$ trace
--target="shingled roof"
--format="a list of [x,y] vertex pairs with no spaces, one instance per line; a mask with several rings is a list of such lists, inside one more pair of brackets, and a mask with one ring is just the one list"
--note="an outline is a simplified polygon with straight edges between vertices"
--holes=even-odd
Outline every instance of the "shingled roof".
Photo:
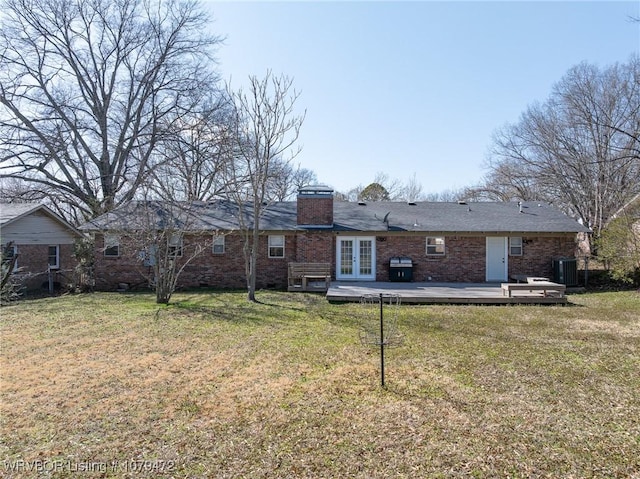
[[[401,202],[373,202],[365,205],[353,203],[338,203],[334,207],[334,229],[357,231],[377,231],[385,229],[388,222],[388,231],[404,231],[458,233],[567,233],[589,232],[590,230],[550,205],[536,202],[478,202],[462,203],[440,202],[420,202],[409,204]],[[381,221],[386,217],[386,222]]]
[[[334,201],[334,226],[328,230],[359,232],[385,232],[492,233],[587,233],[592,231],[548,204],[535,202],[476,202],[462,203],[440,202],[419,202],[410,204],[402,202],[373,202],[366,204]],[[235,203],[225,200],[217,200],[209,202],[183,203],[169,207],[169,203],[133,201],[109,213],[98,217],[82,226],[81,230],[96,231],[121,230],[134,230],[146,224],[145,215],[152,211],[159,229],[169,216],[175,216],[188,231],[230,231],[239,229],[238,207]],[[260,221],[260,229],[266,231],[297,231],[309,229],[297,224],[297,202],[277,202],[266,206]],[[252,223],[253,211],[248,204],[245,209],[247,226]]]

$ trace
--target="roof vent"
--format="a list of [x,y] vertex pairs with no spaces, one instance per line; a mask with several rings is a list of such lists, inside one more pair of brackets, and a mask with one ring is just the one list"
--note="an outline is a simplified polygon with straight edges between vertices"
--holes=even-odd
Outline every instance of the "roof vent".
[[416,206],[416,202],[414,201],[408,201],[407,205],[408,204],[410,206]]
[[358,201],[358,205],[362,206],[366,206],[367,203],[363,201]]
[[465,205],[468,203],[464,200],[458,200],[458,204],[461,205]]

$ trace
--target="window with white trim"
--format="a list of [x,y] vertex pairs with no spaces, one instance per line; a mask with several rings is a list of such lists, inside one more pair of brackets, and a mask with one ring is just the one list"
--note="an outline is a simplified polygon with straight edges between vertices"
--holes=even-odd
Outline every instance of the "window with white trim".
[[523,256],[523,237],[509,237],[509,256]]
[[269,258],[284,258],[285,239],[284,235],[268,235],[268,254]]
[[181,257],[183,253],[183,248],[182,235],[178,234],[172,234],[169,240],[168,248],[168,252],[171,257]]
[[104,234],[104,256],[111,257],[115,257],[119,256],[120,240],[119,235],[111,234]]
[[213,241],[212,250],[213,254],[224,254],[225,250],[225,236],[223,235],[214,235],[213,237]]
[[445,255],[445,237],[426,237],[426,255]]
[[50,269],[56,269],[60,267],[59,249],[59,245],[50,245],[48,248],[48,265]]

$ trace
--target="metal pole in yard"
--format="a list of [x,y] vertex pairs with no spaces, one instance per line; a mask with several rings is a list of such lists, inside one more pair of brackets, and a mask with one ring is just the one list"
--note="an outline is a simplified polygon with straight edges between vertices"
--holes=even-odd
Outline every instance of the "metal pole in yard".
[[385,386],[384,369],[384,337],[383,314],[383,293],[380,293],[379,301],[380,303],[380,346],[381,368],[381,385],[384,389]]

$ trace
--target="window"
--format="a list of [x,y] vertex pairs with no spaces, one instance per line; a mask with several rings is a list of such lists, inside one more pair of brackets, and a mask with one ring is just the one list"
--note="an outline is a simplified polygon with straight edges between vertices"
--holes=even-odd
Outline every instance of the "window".
[[268,256],[271,258],[284,258],[284,248],[285,244],[284,235],[269,235],[268,240]]
[[54,269],[55,269],[59,268],[60,264],[59,263],[59,246],[57,245],[50,245],[48,248],[48,264],[49,268]]
[[426,255],[445,255],[445,237],[427,237],[426,242]]
[[104,256],[115,257],[119,256],[120,237],[118,235],[110,234],[104,234]]
[[522,237],[509,237],[509,256],[523,256],[523,241]]
[[169,239],[168,252],[171,257],[181,257],[183,248],[182,239],[181,235],[177,234],[172,234]]
[[224,254],[225,250],[225,236],[223,235],[214,235],[213,240],[213,248],[212,250],[213,254]]

